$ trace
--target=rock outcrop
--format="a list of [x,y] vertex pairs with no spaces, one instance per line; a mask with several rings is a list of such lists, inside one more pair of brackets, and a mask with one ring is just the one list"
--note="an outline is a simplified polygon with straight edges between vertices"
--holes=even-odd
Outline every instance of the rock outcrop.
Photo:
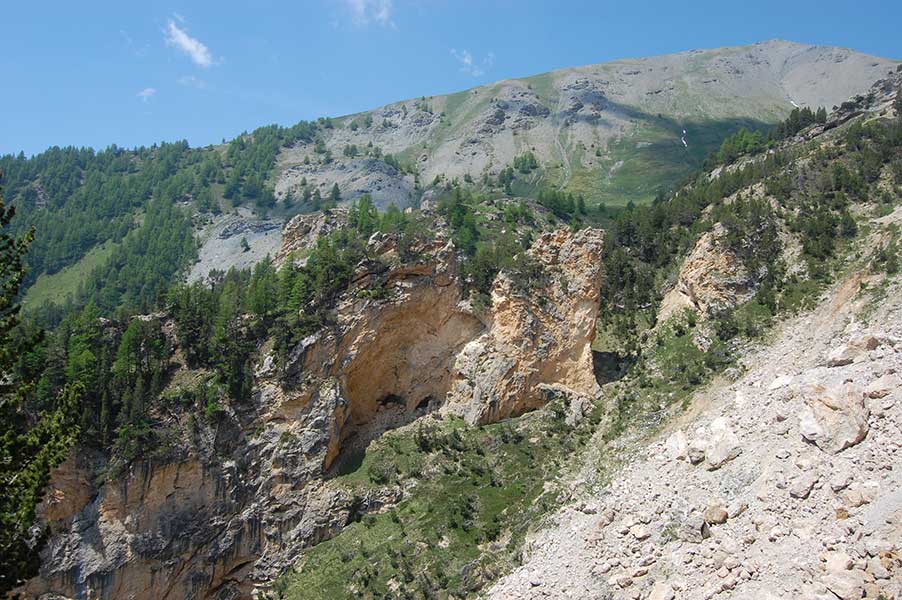
[[[356,499],[329,482],[328,474],[382,433],[433,411],[463,415],[471,423],[485,423],[538,407],[554,393],[588,398],[598,393],[591,357],[601,271],[602,233],[592,228],[573,233],[565,229],[540,236],[529,252],[542,275],[526,290],[503,272],[494,284],[491,307],[476,311],[469,302],[453,244],[444,235],[409,252],[417,259],[402,261],[395,236],[376,234],[368,241],[367,259],[358,266],[351,286],[336,305],[331,324],[299,342],[284,358],[265,351],[256,368],[253,401],[225,406],[206,421],[174,405],[158,416],[175,436],[170,453],[135,462],[118,474],[102,460],[71,459],[55,470],[41,514],[52,534],[42,557],[41,573],[21,590],[29,598],[51,593],[80,598],[247,598],[295,562],[302,549],[337,534],[353,517],[398,501],[403,490],[388,486]],[[328,216],[296,218],[287,229],[281,260],[312,243],[318,232],[343,225],[342,210]]]
[[657,320],[662,323],[688,309],[696,312],[703,317],[712,316],[735,307],[749,300],[755,293],[756,278],[748,272],[740,258],[725,244],[726,230],[718,223],[713,229],[701,235],[681,266],[675,286],[663,297]]
[[449,400],[449,409],[459,412],[471,423],[490,422],[516,415],[544,404],[547,398],[539,384],[559,384],[578,395],[595,398],[599,391],[593,372],[591,346],[595,333],[601,274],[602,235],[597,230],[585,229],[576,234],[563,230],[545,234],[537,240],[530,253],[540,266],[544,276],[542,281],[531,281],[529,293],[524,293],[510,277],[503,274],[496,280],[492,295],[492,307],[486,323],[486,331],[463,348],[454,364],[455,379]]
[[[274,259],[274,264],[278,267],[283,266],[291,255],[296,254],[301,255],[315,247],[318,239],[343,227],[347,224],[348,214],[348,208],[335,208],[328,210],[296,215],[283,228],[281,246]],[[303,260],[303,256],[299,256],[298,260]]]

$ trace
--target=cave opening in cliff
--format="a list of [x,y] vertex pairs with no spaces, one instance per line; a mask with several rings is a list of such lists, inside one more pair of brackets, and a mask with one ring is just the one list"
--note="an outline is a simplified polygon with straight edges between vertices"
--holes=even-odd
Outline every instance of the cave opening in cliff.
[[394,393],[388,393],[372,404],[370,411],[352,411],[348,423],[343,431],[341,450],[331,469],[331,475],[345,475],[357,471],[362,465],[369,445],[387,432],[409,424],[438,408],[439,404],[433,401],[433,397],[428,395],[410,400]]
[[388,307],[378,314],[378,319],[361,329],[354,343],[353,358],[343,366],[341,381],[342,394],[347,401],[347,418],[341,429],[341,439],[339,451],[332,465],[332,472],[343,472],[357,468],[369,444],[391,430],[408,424],[441,407],[451,386],[454,361],[462,347],[482,332],[484,327],[481,321],[457,308],[458,296],[451,286],[439,288],[423,286],[415,297],[402,305]]
[[630,354],[623,354],[615,352],[593,350],[592,355],[594,375],[599,386],[622,379],[628,373],[630,368],[635,363],[636,358]]

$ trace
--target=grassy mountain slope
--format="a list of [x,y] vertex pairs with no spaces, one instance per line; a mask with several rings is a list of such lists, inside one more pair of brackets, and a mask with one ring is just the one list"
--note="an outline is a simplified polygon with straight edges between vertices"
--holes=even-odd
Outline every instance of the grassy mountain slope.
[[[597,524],[596,502],[632,500],[606,487],[623,460],[635,459],[651,435],[670,420],[685,417],[696,392],[734,395],[730,383],[756,349],[766,345],[776,325],[818,303],[820,293],[851,273],[874,283],[867,296],[875,307],[898,283],[899,200],[902,183],[902,102],[888,95],[899,88],[899,75],[876,102],[851,102],[825,125],[814,125],[780,144],[776,153],[747,155],[728,167],[705,172],[657,206],[622,212],[610,226],[611,252],[605,256],[606,277],[601,325],[613,325],[620,342],[634,341],[618,380],[608,378],[587,419],[574,426],[560,420],[565,409],[553,402],[536,412],[495,425],[472,428],[446,423],[434,429],[420,421],[394,431],[370,445],[357,470],[337,476],[331,483],[360,495],[367,486],[395,484],[406,491],[398,503],[361,518],[333,538],[305,551],[294,569],[275,583],[272,598],[477,598],[486,594],[486,584],[513,567],[523,588],[535,591],[553,573],[561,589],[577,578],[589,589],[603,590],[609,575],[586,564],[576,572],[565,549],[556,565],[544,564],[537,544],[524,546],[540,527],[554,528],[561,513],[548,510],[561,504],[593,521],[593,537],[605,526]],[[653,327],[663,293],[675,285],[666,275],[685,262],[701,235],[725,227],[734,275],[747,266],[749,295],[718,311],[691,311]],[[580,548],[588,539],[561,526],[560,537]],[[529,554],[537,555],[525,573],[515,568]],[[503,587],[493,597],[516,597]],[[733,375],[717,379],[730,366]],[[556,590],[547,597],[566,597]]]
[[[454,182],[529,197],[545,186],[584,195],[589,205],[648,201],[695,170],[724,137],[741,127],[764,128],[786,116],[793,104],[833,106],[862,91],[896,63],[844,49],[774,41],[748,46],[699,51],[574,68],[496,83],[452,94],[399,102],[364,113],[283,128],[271,125],[240,136],[226,145],[192,149],[182,142],[129,150],[52,149],[34,157],[0,156],[7,200],[18,208],[17,228],[37,227],[38,236],[30,252],[26,289],[44,275],[50,275],[77,264],[80,268],[52,281],[52,294],[40,290],[27,300],[29,310],[39,309],[44,300],[81,305],[92,299],[107,312],[125,304],[134,309],[150,306],[161,287],[188,272],[194,259],[227,267],[242,262],[191,238],[201,238],[211,222],[225,227],[230,217],[216,216],[243,207],[281,218],[370,193],[379,207],[417,205],[425,192]],[[235,241],[215,226],[216,235],[237,249],[239,238],[248,237],[253,256],[264,256],[280,235],[256,236],[234,229]],[[512,162],[528,153],[537,160],[534,168],[511,170]],[[60,311],[47,308],[49,322],[57,320]]]
[[555,71],[531,77],[507,80],[449,95],[403,101],[371,111],[338,119],[323,139],[335,162],[324,165],[311,144],[297,146],[281,154],[277,193],[292,192],[302,178],[320,185],[336,180],[351,194],[370,191],[382,206],[392,202],[403,206],[415,202],[411,178],[399,172],[373,175],[368,161],[346,156],[346,148],[368,149],[371,145],[402,159],[424,186],[438,177],[480,179],[486,175],[495,176],[527,150],[537,155],[543,182],[613,204],[649,200],[659,188],[671,188],[679,179],[700,166],[703,157],[718,146],[723,137],[741,127],[764,128],[786,117],[794,104],[831,107],[862,91],[894,67],[894,62],[839,48],[811,46],[776,40],[749,46],[693,51],[657,57],[625,60]]

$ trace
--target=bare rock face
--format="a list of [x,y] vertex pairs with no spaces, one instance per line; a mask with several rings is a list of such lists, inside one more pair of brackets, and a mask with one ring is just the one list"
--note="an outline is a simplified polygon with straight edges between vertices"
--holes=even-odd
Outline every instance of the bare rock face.
[[864,393],[857,385],[846,383],[841,385],[829,388],[819,385],[808,385],[801,390],[806,406],[800,414],[799,427],[802,437],[816,444],[821,450],[835,454],[862,441],[868,433],[868,419],[870,412],[865,404]]
[[[173,431],[184,432],[171,455],[132,463],[103,481],[96,464],[74,457],[55,470],[41,513],[52,534],[42,556],[41,573],[20,590],[27,598],[51,594],[82,598],[180,599],[185,598],[248,598],[295,562],[302,549],[334,536],[356,515],[398,501],[401,488],[378,489],[359,499],[330,484],[328,473],[385,431],[436,410],[463,415],[472,423],[485,423],[537,407],[554,395],[570,395],[575,417],[580,414],[580,399],[597,393],[590,351],[597,316],[602,243],[602,232],[590,229],[574,233],[562,230],[543,235],[529,251],[545,275],[526,293],[502,273],[494,285],[492,308],[475,312],[466,299],[454,245],[444,236],[413,249],[414,259],[403,259],[394,236],[377,234],[368,241],[367,260],[358,265],[351,287],[335,307],[331,325],[300,341],[284,358],[265,354],[256,367],[253,400],[224,407],[211,424],[189,411],[164,416]],[[346,216],[342,211],[295,218],[287,228],[281,259],[312,244],[320,233],[342,225]],[[376,284],[382,293],[369,294]]]
[[464,346],[454,365],[454,383],[450,393],[448,409],[461,415],[471,423],[485,423],[517,415],[544,404],[546,400],[538,384],[559,384],[579,395],[593,397],[598,393],[598,385],[593,374],[591,348],[594,337],[601,275],[602,234],[599,230],[586,229],[575,234],[562,230],[545,234],[537,241],[529,253],[542,265],[546,281],[532,283],[540,289],[523,294],[509,276],[502,275],[497,279],[492,294],[492,308],[485,332]]
[[52,483],[37,509],[41,519],[50,523],[58,523],[70,519],[84,507],[91,500],[91,464],[86,457],[73,454],[50,472],[50,479]]
[[719,223],[712,230],[701,235],[680,269],[676,285],[663,299],[658,318],[662,323],[686,309],[694,310],[702,316],[712,315],[735,307],[747,301],[755,294],[756,278],[746,270],[742,262],[725,243],[726,231]]
[[348,210],[344,208],[337,208],[326,211],[295,215],[285,226],[282,233],[282,244],[274,261],[277,267],[282,267],[293,253],[302,253],[315,247],[318,239],[347,225]]

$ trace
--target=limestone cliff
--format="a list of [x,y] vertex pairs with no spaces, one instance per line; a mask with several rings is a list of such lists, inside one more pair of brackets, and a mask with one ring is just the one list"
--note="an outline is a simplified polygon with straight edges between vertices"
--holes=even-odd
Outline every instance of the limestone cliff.
[[[282,242],[274,261],[277,266],[283,266],[291,255],[300,255],[312,249],[319,238],[339,229],[347,223],[348,213],[347,208],[335,208],[330,210],[319,212],[298,214],[287,223],[282,232]],[[299,260],[304,257],[298,256]]]
[[[401,255],[395,235],[376,234],[367,242],[367,259],[357,267],[351,286],[336,304],[331,324],[303,340],[282,358],[261,341],[252,402],[227,405],[207,420],[195,417],[188,406],[173,404],[163,416],[176,436],[170,454],[133,462],[119,473],[102,457],[77,452],[54,472],[40,518],[50,526],[51,537],[42,555],[41,573],[21,590],[28,598],[52,593],[81,598],[248,598],[293,563],[304,548],[331,537],[357,515],[396,502],[404,491],[387,486],[358,499],[329,483],[328,475],[383,432],[433,411],[458,414],[477,424],[519,414],[542,405],[551,389],[581,398],[597,394],[591,358],[601,268],[602,232],[590,228],[576,233],[564,229],[540,236],[529,251],[540,275],[525,288],[502,271],[493,286],[491,307],[476,311],[470,301],[454,246],[445,233]],[[280,258],[302,248],[313,231],[339,226],[342,214],[290,226]]]
[[475,423],[489,422],[519,414],[543,404],[546,398],[542,385],[559,384],[583,397],[595,397],[599,390],[593,373],[591,349],[598,310],[601,264],[598,260],[602,250],[602,237],[597,230],[586,229],[576,234],[561,230],[543,235],[532,248],[531,254],[541,266],[545,278],[532,284],[538,292],[521,293],[510,277],[503,275],[496,280],[492,295],[492,308],[485,331],[466,345],[454,363],[455,381],[449,399],[449,409],[459,412],[469,421]]
[[751,298],[755,291],[755,279],[747,270],[744,264],[724,242],[726,234],[724,227],[718,224],[711,230],[701,235],[692,250],[682,263],[675,286],[667,293],[662,301],[657,320],[663,322],[687,309],[706,316],[734,308]]

